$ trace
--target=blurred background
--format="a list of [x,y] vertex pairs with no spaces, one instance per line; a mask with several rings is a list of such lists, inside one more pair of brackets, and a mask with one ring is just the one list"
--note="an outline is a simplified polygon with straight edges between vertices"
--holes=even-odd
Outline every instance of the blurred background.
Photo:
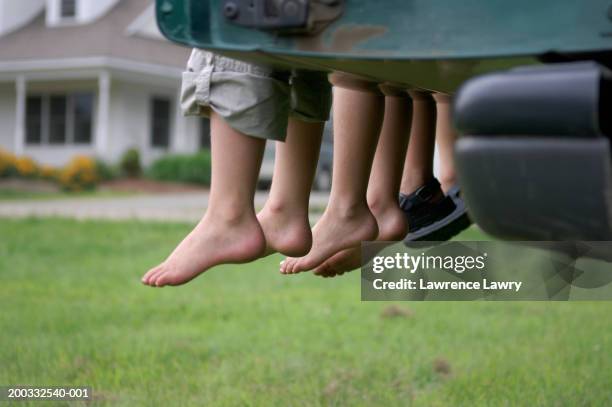
[[[183,117],[180,111],[179,94],[181,78],[190,50],[169,42],[160,34],[155,21],[154,1],[149,0],[0,0],[0,119],[2,124],[0,146],[4,151],[4,172],[26,177],[39,176],[38,189],[45,181],[59,181],[59,187],[65,189],[92,189],[99,183],[116,179],[142,177],[152,180],[189,183],[206,187],[209,181],[210,122],[206,117]],[[331,126],[328,126],[320,165],[315,184],[318,190],[328,190],[331,182]],[[262,188],[269,187],[273,167],[274,143],[268,143],[260,184]],[[68,165],[80,169],[89,159],[96,172],[82,181],[61,173]],[[131,181],[131,188],[147,188],[150,184]]]
[[[612,311],[610,303],[394,303],[361,301],[359,271],[334,279],[317,278],[309,273],[286,277],[278,274],[279,254],[249,264],[218,266],[182,288],[150,289],[139,283],[143,273],[164,259],[204,213],[210,176],[210,127],[207,119],[181,116],[178,99],[182,71],[191,50],[168,43],[157,30],[152,0],[0,0],[0,385],[66,385],[94,387],[92,405],[129,406],[371,406],[612,405],[610,350],[612,346]],[[310,208],[312,222],[324,211],[331,179],[332,133],[328,122]],[[270,185],[274,151],[269,142],[260,178],[262,189]],[[490,239],[474,227],[457,237],[461,240]],[[259,191],[254,202],[259,209],[265,201],[266,191]]]

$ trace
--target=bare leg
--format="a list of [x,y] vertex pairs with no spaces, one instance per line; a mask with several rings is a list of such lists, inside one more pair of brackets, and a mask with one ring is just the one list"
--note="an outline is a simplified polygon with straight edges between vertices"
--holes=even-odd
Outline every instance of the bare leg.
[[147,272],[141,282],[153,286],[178,285],[186,283],[213,266],[223,263],[241,263],[253,260],[261,256],[265,248],[265,238],[255,215],[253,203],[256,184],[265,146],[265,141],[244,135],[233,129],[221,118],[213,112],[211,116],[211,138],[212,160],[211,183],[209,206],[204,217],[163,263]]
[[[398,196],[411,125],[412,109],[411,99],[406,96],[386,96],[385,101],[385,107],[384,120],[378,145],[376,151],[368,186],[367,199],[369,207],[376,219],[379,230],[377,241],[393,241],[402,239],[407,231],[407,224],[404,214],[398,205]],[[339,252],[334,255],[314,270],[314,274],[326,277],[330,277],[354,270],[361,266],[361,251],[359,246]]]
[[454,160],[454,144],[456,140],[457,134],[452,124],[451,105],[451,96],[438,93],[433,95],[437,105],[437,118],[436,141],[439,149],[440,159],[440,173],[439,179],[442,189],[446,193],[456,182],[456,176]]
[[433,176],[433,158],[435,146],[436,106],[433,99],[430,95],[420,92],[410,92],[413,99],[413,119],[410,140],[408,147],[401,185],[400,189],[402,193],[409,195],[430,180]]
[[321,218],[313,230],[313,243],[311,251],[305,256],[300,258],[289,258],[281,264],[281,273],[294,273],[314,269],[333,254],[356,245],[361,241],[374,239],[378,232],[376,222],[367,204],[366,194],[367,186],[383,116],[384,102],[383,94],[340,87],[334,87],[334,154],[332,186],[329,204]]
[[324,123],[310,123],[289,117],[288,133],[286,142],[276,142],[276,153],[274,171],[269,197],[264,207],[257,216],[264,232],[267,244],[266,254],[277,252],[290,256],[303,256],[310,250],[312,243],[312,236],[308,216],[308,207],[310,194],[318,160]]

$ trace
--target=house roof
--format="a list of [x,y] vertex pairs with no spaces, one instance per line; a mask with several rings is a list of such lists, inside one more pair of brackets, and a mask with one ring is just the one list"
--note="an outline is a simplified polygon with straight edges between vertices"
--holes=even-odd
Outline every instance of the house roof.
[[89,24],[50,27],[45,24],[45,16],[44,11],[32,21],[19,29],[0,38],[0,61],[15,61],[99,57],[117,58],[143,63],[161,65],[169,67],[181,68],[185,66],[190,49],[154,38],[150,35],[139,35],[129,28],[131,24],[145,13],[152,4],[152,0],[122,0],[106,14]]

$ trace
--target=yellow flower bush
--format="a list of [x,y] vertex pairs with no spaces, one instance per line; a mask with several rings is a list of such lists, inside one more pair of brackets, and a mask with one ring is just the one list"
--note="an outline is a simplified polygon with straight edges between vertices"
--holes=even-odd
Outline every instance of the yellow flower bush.
[[43,165],[39,166],[35,161],[28,157],[18,157],[5,150],[0,149],[0,177],[9,177],[14,176],[22,178],[41,178],[59,183],[63,189],[70,191],[77,191],[94,188],[101,178],[99,174],[98,165],[94,159],[86,156],[75,156],[64,168],[57,168],[47,165]]
[[58,179],[63,188],[70,191],[77,191],[94,188],[99,180],[96,163],[93,159],[85,156],[76,156],[59,172]]
[[4,177],[12,175],[16,170],[15,165],[17,158],[12,154],[6,150],[0,149],[0,177]]
[[38,172],[38,168],[35,162],[31,158],[27,157],[18,157],[15,162],[15,167],[19,176],[23,177],[28,178],[35,176]]
[[51,180],[56,180],[59,174],[59,170],[57,168],[47,165],[41,165],[39,169],[39,176],[44,179]]

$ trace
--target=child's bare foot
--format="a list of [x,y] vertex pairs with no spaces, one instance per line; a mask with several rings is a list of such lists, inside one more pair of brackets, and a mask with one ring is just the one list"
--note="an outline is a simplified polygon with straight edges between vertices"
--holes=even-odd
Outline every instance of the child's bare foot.
[[378,233],[377,222],[367,206],[362,207],[352,208],[348,210],[340,210],[332,208],[328,208],[313,229],[313,243],[312,248],[306,256],[299,258],[287,258],[281,265],[281,274],[292,274],[314,269],[335,253],[359,245],[361,241],[374,239]]
[[265,255],[267,255],[277,252],[281,253],[287,256],[302,256],[308,253],[312,245],[312,234],[308,218],[308,214],[306,211],[302,214],[291,211],[281,205],[268,202],[258,214],[257,217],[264,233],[267,245]]
[[322,277],[326,278],[340,276],[347,272],[351,271],[360,267],[361,261],[361,251],[359,247],[355,247],[353,248],[347,249],[335,254],[318,267],[313,270],[313,274]]
[[208,213],[177,247],[165,261],[145,274],[142,279],[143,283],[152,286],[161,287],[167,285],[180,285],[188,282],[211,267],[224,263],[242,263],[254,260],[263,254],[265,247],[265,239],[261,228],[254,214],[240,214],[228,218]]
[[[371,208],[377,222],[379,230],[377,241],[393,241],[402,240],[407,232],[407,223],[404,215],[400,208],[395,205],[385,209],[381,209],[374,207]],[[361,267],[361,248],[358,246],[337,253],[327,260],[313,271],[314,274],[325,278],[339,276]]]

